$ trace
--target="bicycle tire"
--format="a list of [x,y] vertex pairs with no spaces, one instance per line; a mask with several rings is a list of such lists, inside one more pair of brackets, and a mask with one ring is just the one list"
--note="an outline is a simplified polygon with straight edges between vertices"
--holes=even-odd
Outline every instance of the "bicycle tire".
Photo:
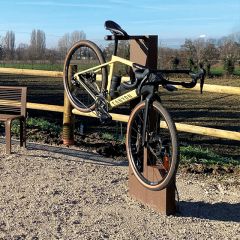
[[[174,123],[171,117],[165,108],[158,102],[154,101],[151,108],[149,110],[147,132],[149,142],[152,141],[147,147],[141,146],[143,119],[145,107],[145,101],[138,104],[133,110],[129,118],[127,127],[126,144],[127,156],[133,172],[138,181],[145,187],[154,191],[161,190],[169,186],[175,177],[179,162],[179,151],[176,128]],[[150,150],[151,146],[149,145],[155,146],[159,151],[160,146],[157,147],[161,142],[161,151],[159,156],[153,154]],[[150,129],[150,121],[154,122],[155,119],[156,133],[150,131],[150,130],[154,131],[153,126]],[[166,168],[165,159],[169,164]],[[154,137],[158,140],[153,141]],[[151,134],[154,135],[151,140]],[[160,158],[156,160],[156,156]],[[162,161],[162,165],[158,163]],[[168,156],[168,159],[164,156]],[[164,175],[160,175],[163,173],[164,171]]]
[[[65,59],[64,64],[63,78],[64,88],[71,103],[76,109],[82,112],[89,112],[95,110],[95,101],[87,91],[83,87],[79,86],[73,86],[69,78],[69,67],[74,58],[81,56],[81,50],[86,52],[88,48],[89,59],[94,57],[94,61],[90,60],[96,65],[90,67],[92,67],[106,63],[103,54],[99,47],[94,43],[88,40],[80,40],[73,45],[69,50],[67,54]],[[102,92],[106,89],[107,83],[107,67],[101,67],[101,79],[98,83],[100,90],[96,89],[92,84],[92,88],[94,88],[96,95]],[[84,70],[84,64],[78,66],[83,67],[80,71],[89,69],[89,65],[85,66]],[[83,101],[89,101],[85,105]],[[90,81],[89,84],[91,88],[91,85]],[[75,60],[76,61],[82,61],[80,60]]]

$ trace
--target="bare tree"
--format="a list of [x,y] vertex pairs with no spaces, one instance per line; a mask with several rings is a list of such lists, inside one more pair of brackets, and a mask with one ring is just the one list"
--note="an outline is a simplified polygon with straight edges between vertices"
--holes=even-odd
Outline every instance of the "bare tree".
[[37,50],[39,58],[43,58],[45,53],[46,47],[46,37],[44,31],[38,30],[37,31]]
[[4,54],[3,49],[3,45],[2,38],[0,35],[0,60],[4,59],[3,58],[3,52]]
[[47,49],[45,55],[46,53],[46,59],[47,59],[49,63],[53,65],[57,63],[57,59],[59,58],[59,52],[55,49]]
[[64,36],[60,38],[58,42],[58,49],[60,53],[62,59],[63,58],[64,58],[67,53],[68,49],[76,42],[83,39],[86,39],[86,34],[82,31],[75,31],[71,33],[72,34],[67,33],[63,35]]
[[12,31],[7,31],[6,36],[5,34],[3,46],[5,54],[6,59],[11,59],[11,61],[14,57],[15,43],[15,33]]
[[28,58],[28,52],[29,48],[28,44],[20,43],[16,49],[16,56],[17,60],[27,60]]
[[30,56],[32,60],[41,59],[45,58],[44,57],[45,52],[46,48],[46,39],[44,31],[40,30],[36,30],[34,29],[31,34],[30,47]]
[[71,33],[70,42],[71,46],[72,45],[76,42],[82,39],[86,39],[86,34],[82,31],[75,31]]
[[[158,50],[158,67],[163,69],[167,69],[174,68],[179,66],[180,62],[182,62],[179,55],[180,55],[181,51],[179,50],[166,47],[164,47],[160,46]],[[178,59],[174,64],[173,62],[175,61],[172,59]]]
[[235,59],[239,58],[240,54],[240,48],[239,50],[240,44],[231,40],[228,40],[224,42],[220,47],[221,53],[221,57],[222,59],[227,58],[231,58],[237,60]]
[[189,39],[186,39],[184,45],[182,45],[182,48],[185,49],[188,53],[189,57],[189,61],[197,64],[197,65],[204,61],[204,52],[206,43],[205,43],[204,39],[202,39],[201,38],[193,41]]
[[220,47],[221,54],[221,58],[224,62],[225,75],[232,75],[234,71],[235,65],[236,60],[240,58],[240,44],[231,40],[226,40]]
[[188,55],[188,60],[190,68],[195,68],[201,64],[205,64],[205,66],[208,70],[208,75],[210,75],[210,73],[211,63],[219,57],[219,51],[215,45],[212,40],[206,41],[200,38],[193,41],[189,39],[186,39],[184,44],[181,48],[186,50]]
[[196,49],[192,40],[190,39],[186,39],[185,42],[181,47],[188,52],[188,54],[189,58],[194,59],[196,59]]
[[204,62],[205,57],[204,53],[205,55],[205,49],[206,43],[204,39],[202,38],[198,38],[200,39],[196,39],[193,43],[195,47],[196,55],[196,60],[198,64],[198,65],[203,62]]
[[[130,56],[130,45],[128,41],[120,41],[118,42],[117,55],[124,58],[129,58]],[[102,46],[103,52],[105,59],[110,59],[114,51],[114,43],[110,42],[112,43],[109,43],[104,49]]]
[[213,61],[219,59],[220,53],[219,49],[217,48],[215,44],[214,44],[210,41],[206,41],[206,42],[203,54],[203,58],[207,61]]
[[63,35],[64,36],[60,38],[58,42],[58,49],[60,53],[62,59],[63,58],[66,56],[67,52],[71,45],[70,41],[70,37],[69,33],[67,33]]

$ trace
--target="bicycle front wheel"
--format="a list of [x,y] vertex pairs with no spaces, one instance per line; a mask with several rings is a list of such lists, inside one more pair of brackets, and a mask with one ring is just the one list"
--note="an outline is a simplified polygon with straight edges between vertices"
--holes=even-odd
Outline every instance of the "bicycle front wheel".
[[[103,56],[102,52],[98,46],[92,42],[87,40],[81,40],[77,42],[71,47],[66,56],[64,64],[63,78],[64,86],[65,90],[70,101],[73,106],[80,111],[85,112],[89,112],[95,109],[95,100],[94,95],[97,96],[106,89],[107,81],[107,67],[91,69],[106,62]],[[70,65],[75,65],[75,71],[80,72],[80,76],[81,80],[85,86],[71,76],[70,69]],[[81,74],[82,70],[85,73]],[[92,94],[90,94],[89,89],[90,89]]]
[[143,145],[143,128],[145,109],[145,102],[139,103],[133,110],[128,121],[126,141],[127,154],[130,165],[135,176],[142,185],[151,190],[161,190],[167,187],[174,179],[178,167],[179,159],[179,150],[175,125],[172,120],[169,114],[159,102],[155,101],[149,109],[148,118],[146,128],[145,137],[147,141]]

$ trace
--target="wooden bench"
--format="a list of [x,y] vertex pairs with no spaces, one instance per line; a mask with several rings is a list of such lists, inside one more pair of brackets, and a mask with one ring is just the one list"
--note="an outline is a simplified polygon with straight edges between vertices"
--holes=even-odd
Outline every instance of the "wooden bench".
[[20,120],[20,146],[22,146],[26,147],[26,102],[27,88],[25,87],[16,87],[4,86],[0,86],[0,121],[4,122],[5,124],[6,147],[6,153],[9,154],[11,153],[11,129],[12,121],[16,119]]

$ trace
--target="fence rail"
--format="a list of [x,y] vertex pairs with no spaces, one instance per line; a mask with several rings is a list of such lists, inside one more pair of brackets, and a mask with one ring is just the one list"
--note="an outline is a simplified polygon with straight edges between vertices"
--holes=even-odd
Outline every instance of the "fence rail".
[[[216,85],[204,84],[203,91],[206,92],[218,93],[223,94],[227,94],[240,95],[240,87],[236,87],[226,86]],[[187,88],[187,90],[198,91],[200,91],[200,84],[198,84],[193,88]],[[186,88],[178,86],[179,89],[186,89]]]
[[[180,131],[198,134],[203,135],[234,140],[240,141],[240,132],[236,132],[218,129],[198,126],[194,125],[190,125],[181,123],[176,123],[177,130]],[[26,69],[4,68],[0,68],[0,74],[28,75],[36,76],[53,77],[63,77],[63,72],[54,71],[32,70]],[[214,85],[204,84],[204,91],[216,93],[227,94],[231,94],[240,95],[240,87],[232,87],[226,86]],[[28,102],[26,108],[31,109],[49,111],[60,112],[64,113],[64,106],[55,105],[43,104]],[[129,116],[127,115],[117,114],[111,113],[112,119],[117,121],[128,122]],[[96,117],[96,113],[95,115],[94,112],[87,113],[83,113],[73,108],[72,113],[74,114],[83,116]],[[197,86],[190,90],[195,90],[199,91],[199,83]]]
[[0,74],[5,74],[22,75],[40,76],[47,77],[59,77],[59,78],[63,77],[63,72],[57,71],[51,71],[39,70],[25,69],[7,68],[0,68]]

